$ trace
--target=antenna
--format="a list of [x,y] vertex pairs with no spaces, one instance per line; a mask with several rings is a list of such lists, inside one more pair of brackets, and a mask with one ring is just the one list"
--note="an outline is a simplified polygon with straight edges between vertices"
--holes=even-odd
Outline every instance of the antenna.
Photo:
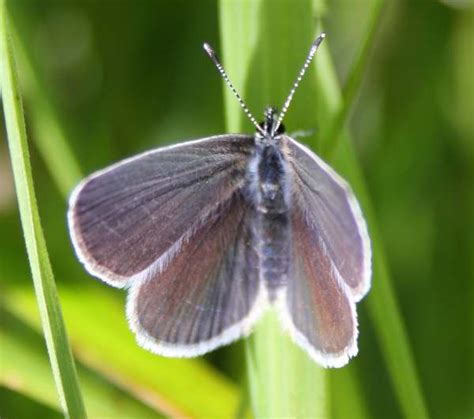
[[224,69],[214,50],[208,43],[204,43],[203,46],[204,49],[209,56],[219,72],[234,95],[247,116],[261,134],[265,136],[265,131],[260,127],[257,121],[251,113],[241,97],[231,82]]
[[277,122],[274,126],[274,128],[272,131],[272,136],[278,130],[286,113],[296,91],[301,81],[313,58],[319,46],[324,39],[326,35],[323,31],[315,40],[312,44],[310,50],[304,63],[295,81],[285,102],[279,115]]

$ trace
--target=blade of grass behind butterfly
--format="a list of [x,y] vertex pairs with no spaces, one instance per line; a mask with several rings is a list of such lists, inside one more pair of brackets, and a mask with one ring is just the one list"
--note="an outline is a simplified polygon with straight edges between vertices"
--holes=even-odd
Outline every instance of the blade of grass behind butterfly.
[[[144,350],[136,344],[135,337],[130,331],[123,313],[123,302],[101,284],[94,282],[88,283],[77,285],[62,285],[59,289],[64,308],[64,313],[67,324],[75,332],[71,335],[78,360],[124,390],[128,391],[129,395],[154,408],[159,412],[165,412],[172,417],[231,417],[238,405],[238,392],[234,383],[202,359],[174,359],[161,357]],[[9,310],[34,328],[39,329],[31,293],[21,287],[8,288],[6,305]],[[84,393],[93,397],[93,392],[84,390]],[[84,302],[87,302],[87,310],[84,310]],[[212,403],[208,400],[212,394]]]
[[[222,0],[220,4],[220,16],[222,47],[225,68],[239,90],[245,85],[244,98],[257,119],[261,119],[261,113],[266,105],[281,106],[305,57],[314,36],[310,1],[286,1],[272,2],[264,0],[239,3]],[[283,333],[274,312],[270,311],[258,324],[253,336],[246,342],[246,351],[250,397],[255,417],[326,417],[326,394],[325,371],[317,365]],[[285,122],[292,127],[311,127],[314,122],[313,110],[316,105],[314,87],[306,80],[305,89],[299,92],[299,105],[296,101]],[[226,89],[225,98],[228,128],[230,132],[254,130],[246,121],[235,99]]]
[[2,385],[0,385],[0,414],[2,418],[16,418],[21,417],[23,418],[35,416],[44,419],[62,419],[63,415],[57,410],[51,408],[34,399],[31,398],[27,395]]
[[383,4],[383,0],[374,0],[370,2],[369,11],[369,18],[363,38],[359,45],[358,50],[353,63],[349,72],[348,77],[343,89],[339,108],[330,120],[331,122],[325,131],[321,133],[323,139],[321,142],[321,153],[329,156],[338,142],[337,139],[344,127],[349,113],[361,85],[362,79],[373,43],[380,19]]
[[[318,90],[318,98],[320,102],[318,108],[318,123],[319,153],[325,157],[333,151],[327,144],[335,145],[337,141],[329,140],[338,135],[344,127],[344,122],[358,93],[369,54],[372,48],[382,9],[383,0],[374,0],[368,3],[363,13],[369,15],[362,40],[359,45],[354,46],[357,50],[353,63],[349,71],[346,84],[343,92],[344,100],[341,100],[340,94]],[[330,397],[330,408],[331,416],[335,418],[370,418],[362,391],[360,379],[361,372],[358,368],[357,362],[352,361],[347,367],[330,372],[328,385]],[[324,74],[325,79],[332,85],[338,85],[337,77],[333,68],[327,65],[329,59],[322,57],[328,55],[333,32],[329,30],[327,40],[322,46],[314,65],[318,70],[317,74]],[[319,0],[313,2],[314,16],[317,22],[321,21],[327,10],[326,2]]]
[[24,119],[13,54],[7,27],[7,13],[5,1],[0,0],[0,51],[2,98],[4,109],[11,160],[25,241],[34,283],[37,301],[42,320],[42,324],[50,358],[51,365],[63,411],[67,417],[81,418],[86,416],[74,363],[64,325],[51,266],[40,221],[33,183]]
[[[348,133],[340,126],[341,134],[327,138],[335,144],[324,144],[332,151],[330,163],[351,183],[362,206],[368,223],[372,241],[374,270],[372,290],[367,298],[367,303],[371,319],[374,324],[391,379],[404,415],[411,418],[427,418],[428,414],[425,401],[416,369],[410,345],[392,286],[389,272],[385,260],[383,246],[378,231],[376,219],[374,214],[361,169],[358,162]],[[349,103],[343,107],[341,91],[338,85],[333,65],[327,50],[322,47],[316,69],[316,80],[320,97],[320,109],[331,121],[336,118],[341,109],[347,108],[343,113],[347,116],[347,111],[350,107],[351,101],[355,97],[356,89],[347,97]],[[367,57],[364,52],[364,59],[360,59],[354,67],[355,71],[361,74]],[[373,33],[373,29],[370,24],[367,31],[371,32],[366,36],[367,46]],[[373,7],[381,7],[375,3]],[[379,13],[375,9],[374,16]],[[361,76],[354,76],[354,80]],[[339,121],[343,124],[344,120]]]

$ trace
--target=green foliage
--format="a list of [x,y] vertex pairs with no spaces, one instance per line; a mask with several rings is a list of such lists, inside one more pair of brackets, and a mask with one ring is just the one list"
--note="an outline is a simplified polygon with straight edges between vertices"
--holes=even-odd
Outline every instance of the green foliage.
[[[0,142],[0,417],[59,417],[61,409],[53,374],[72,409],[71,417],[82,415],[65,333],[48,306],[57,304],[49,259],[53,267],[62,309],[77,366],[80,388],[90,417],[240,417],[285,415],[297,417],[366,418],[428,417],[451,418],[472,416],[473,339],[474,152],[472,53],[474,13],[459,2],[419,2],[272,0],[177,2],[146,0],[139,2],[67,2],[7,1],[32,156],[28,155],[16,80],[4,70],[11,61],[2,31],[2,91],[11,152]],[[123,293],[91,279],[76,260],[68,240],[65,215],[67,194],[81,176],[120,159],[163,144],[223,132],[254,132],[200,47],[203,41],[211,42],[223,59],[227,72],[258,120],[265,105],[281,105],[315,35],[323,28],[328,34],[285,119],[286,130],[315,129],[315,135],[303,140],[351,182],[367,216],[374,245],[374,274],[372,290],[358,306],[360,328],[359,355],[341,370],[322,370],[288,340],[270,313],[244,345],[233,345],[204,358],[185,360],[160,358],[139,348],[126,324]],[[8,154],[12,160],[19,202],[18,212],[9,185]],[[36,285],[46,284],[44,297],[31,286],[31,271]],[[30,263],[27,258],[17,212],[21,215]],[[43,340],[52,348],[51,368]]]

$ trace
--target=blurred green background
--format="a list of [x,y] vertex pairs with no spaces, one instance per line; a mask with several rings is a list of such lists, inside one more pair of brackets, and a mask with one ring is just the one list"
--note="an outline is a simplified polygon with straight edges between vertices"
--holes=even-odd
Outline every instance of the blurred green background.
[[[18,62],[38,205],[70,338],[79,364],[79,377],[91,417],[234,417],[249,415],[242,342],[195,360],[169,360],[152,355],[137,347],[124,315],[124,294],[88,277],[74,256],[66,231],[66,194],[81,176],[149,148],[226,131],[222,82],[200,46],[207,40],[220,52],[219,3],[212,1],[37,1],[17,0],[8,2]],[[363,67],[364,77],[351,110],[348,126],[367,182],[400,311],[407,332],[423,394],[431,418],[466,418],[474,415],[474,98],[474,4],[470,1],[389,1],[383,3],[369,59]],[[61,417],[39,322],[16,202],[5,134],[2,126],[0,148],[0,410],[1,418]],[[355,396],[363,417],[382,418],[403,417],[366,305],[371,293],[358,306],[360,320],[359,355],[342,371],[328,371],[331,393],[328,417],[349,417],[343,403]],[[319,3],[329,48],[341,85],[345,80],[365,33],[372,0],[338,0]],[[293,45],[301,62],[287,62],[290,73],[297,73],[309,45]],[[289,131],[315,128],[317,133],[306,141],[316,148],[319,126],[293,126],[286,124]],[[249,101],[248,105],[259,118],[258,105]],[[70,149],[58,150],[56,144],[62,140]],[[284,24],[293,27],[300,23],[289,18]],[[358,389],[351,396],[338,393]],[[349,385],[338,387],[347,378]]]

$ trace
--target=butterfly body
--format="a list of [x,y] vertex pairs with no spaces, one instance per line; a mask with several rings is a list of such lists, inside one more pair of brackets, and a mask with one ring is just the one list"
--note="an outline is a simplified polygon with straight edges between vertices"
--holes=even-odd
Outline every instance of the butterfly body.
[[209,351],[249,333],[257,320],[270,304],[276,304],[282,316],[282,322],[296,341],[324,366],[342,366],[356,353],[357,326],[355,304],[368,290],[370,283],[370,244],[360,209],[347,184],[313,153],[285,134],[261,139],[258,135],[227,134],[158,149],[118,163],[87,178],[76,188],[71,197],[68,217],[72,240],[79,258],[90,272],[111,285],[130,289],[127,309],[128,317],[141,345],[157,353],[170,356],[195,356]]
[[289,253],[289,240],[290,236],[289,219],[289,211],[291,207],[291,182],[287,159],[284,152],[284,142],[282,129],[277,134],[272,133],[276,120],[276,110],[268,107],[265,112],[265,121],[262,125],[265,135],[257,132],[255,136],[255,147],[247,165],[246,176],[248,180],[245,186],[248,190],[244,195],[249,198],[252,206],[255,210],[255,227],[258,231],[259,240],[256,244],[260,258],[260,276],[265,283],[272,301],[275,297],[275,290],[284,285],[287,280]]

